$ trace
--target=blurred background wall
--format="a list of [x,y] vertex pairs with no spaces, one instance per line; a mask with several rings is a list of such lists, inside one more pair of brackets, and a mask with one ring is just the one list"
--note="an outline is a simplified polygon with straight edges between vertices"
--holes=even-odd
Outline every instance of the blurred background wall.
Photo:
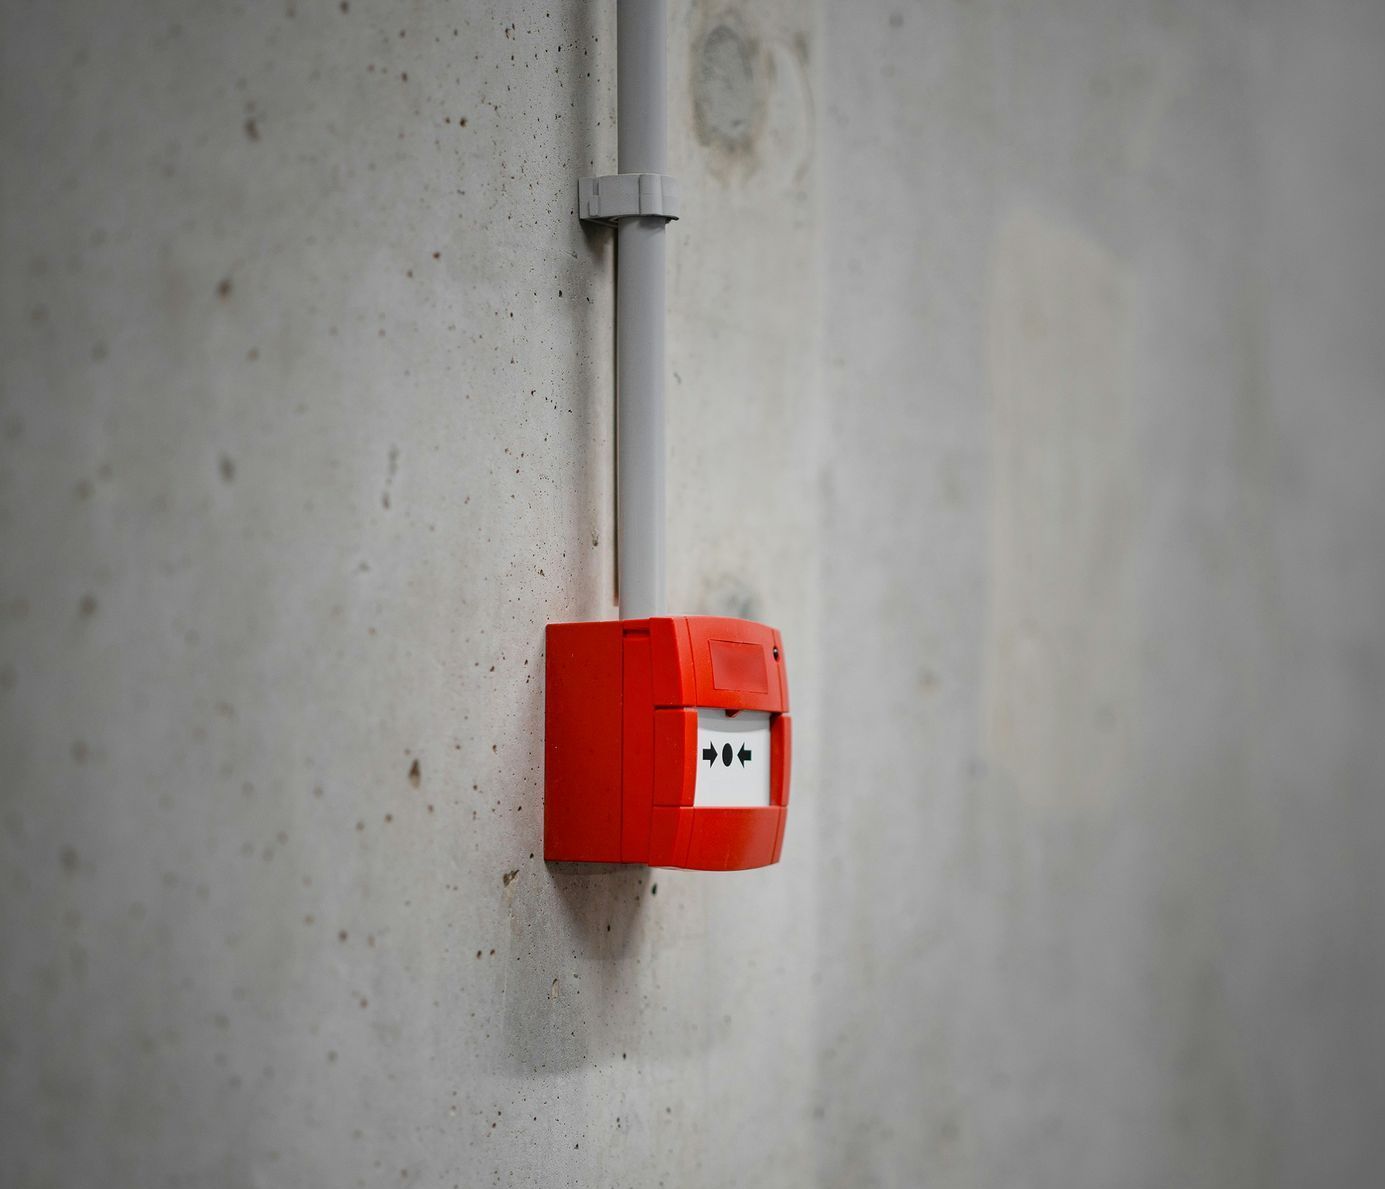
[[735,875],[546,866],[541,859],[543,624],[613,614],[612,241],[575,219],[575,177],[614,169],[614,6],[573,0],[288,0],[238,4],[10,0],[1,19],[0,294],[0,1182],[7,1186],[521,1185],[1361,1186],[1385,1160],[1385,319],[1385,9],[1370,3],[674,1],[670,19],[670,149],[686,212],[670,233],[670,588],[675,609],[762,617],[785,631],[796,724],[794,810],[780,867]]

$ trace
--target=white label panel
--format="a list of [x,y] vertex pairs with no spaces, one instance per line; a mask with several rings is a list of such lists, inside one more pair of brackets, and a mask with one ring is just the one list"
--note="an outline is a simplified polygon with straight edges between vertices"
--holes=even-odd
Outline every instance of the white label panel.
[[770,805],[770,714],[758,711],[739,711],[732,716],[722,709],[698,708],[698,759],[694,798],[695,806],[753,807]]

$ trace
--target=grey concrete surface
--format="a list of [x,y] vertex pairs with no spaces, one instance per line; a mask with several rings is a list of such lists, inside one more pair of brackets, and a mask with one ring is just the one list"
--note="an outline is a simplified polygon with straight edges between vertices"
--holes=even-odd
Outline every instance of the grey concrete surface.
[[763,617],[785,631],[796,725],[794,810],[781,866],[737,875],[545,866],[541,858],[543,624],[613,613],[612,242],[574,220],[575,176],[615,164],[612,4],[335,0],[242,4],[13,2],[0,29],[0,1184],[19,1186],[541,1185],[1360,1186],[1385,1163],[1385,875],[1385,139],[1385,14],[1374,4],[683,2],[670,13],[670,153],[686,212],[670,236],[670,595],[678,608]]
[[[831,554],[824,561],[825,718],[853,747],[823,749],[821,965],[819,1169],[824,1183],[886,1185],[1352,1186],[1379,1179],[1385,1112],[1385,518],[1385,10],[1378,5],[979,4],[826,8],[824,203]],[[860,178],[875,171],[871,218],[861,218]]]

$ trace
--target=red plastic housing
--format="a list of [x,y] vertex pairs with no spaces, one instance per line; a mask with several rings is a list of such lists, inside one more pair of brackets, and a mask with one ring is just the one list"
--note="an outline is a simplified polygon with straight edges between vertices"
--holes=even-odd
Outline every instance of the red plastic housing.
[[[724,871],[765,866],[779,861],[788,806],[791,762],[791,729],[783,648],[779,632],[756,622],[716,617],[692,616],[555,624],[547,627],[544,855],[546,860],[637,863]],[[698,707],[770,712],[770,805],[749,807],[699,807],[696,802]]]

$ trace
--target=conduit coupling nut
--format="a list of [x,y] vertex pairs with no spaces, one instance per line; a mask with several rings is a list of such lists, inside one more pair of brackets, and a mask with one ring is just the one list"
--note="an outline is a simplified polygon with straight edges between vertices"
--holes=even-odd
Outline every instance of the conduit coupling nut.
[[615,227],[621,218],[645,216],[677,220],[679,212],[679,187],[675,178],[650,172],[579,178],[579,218]]

